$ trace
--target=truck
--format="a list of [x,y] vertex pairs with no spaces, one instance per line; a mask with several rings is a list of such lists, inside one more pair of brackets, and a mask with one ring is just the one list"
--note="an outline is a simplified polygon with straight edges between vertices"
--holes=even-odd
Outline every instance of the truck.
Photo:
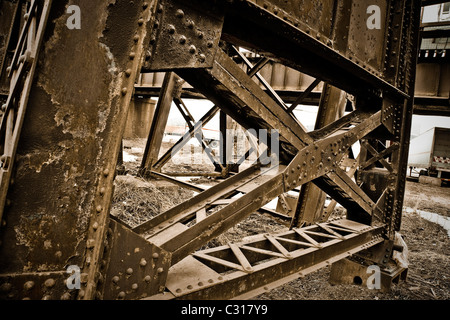
[[450,182],[450,128],[434,127],[427,131],[412,139],[411,138],[409,151],[408,164],[411,170],[419,170],[419,181],[438,185],[447,184]]

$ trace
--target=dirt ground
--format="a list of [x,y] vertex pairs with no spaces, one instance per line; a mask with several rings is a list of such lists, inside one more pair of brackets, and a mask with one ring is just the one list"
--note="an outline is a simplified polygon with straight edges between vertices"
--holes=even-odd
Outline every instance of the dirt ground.
[[[400,232],[407,244],[409,253],[408,259],[409,265],[407,280],[393,285],[390,293],[384,293],[378,290],[371,290],[363,285],[331,285],[328,281],[330,273],[330,267],[325,267],[255,298],[259,300],[446,300],[450,299],[450,245],[449,232],[436,223],[428,221],[419,215],[420,211],[433,212],[445,217],[450,217],[450,187],[439,187],[408,181],[406,187],[402,224]],[[192,191],[179,188],[174,197],[173,188],[163,187],[156,188],[153,183],[141,180],[137,184],[135,179],[130,179],[126,177],[119,177],[116,181],[116,190],[113,203],[112,214],[117,215],[130,225],[135,225],[193,196]],[[275,232],[286,228],[286,222],[265,214],[254,213],[211,242],[207,246],[223,245],[230,241],[235,241],[245,236],[267,232]],[[140,163],[142,148],[142,141],[128,141],[125,145],[125,150],[137,158],[125,163],[129,175],[135,174]],[[199,184],[214,183],[214,181],[206,178],[201,178],[190,181]],[[142,190],[146,191],[147,197],[143,199],[140,194]],[[176,167],[168,165],[170,171]],[[126,147],[133,144],[132,148]]]

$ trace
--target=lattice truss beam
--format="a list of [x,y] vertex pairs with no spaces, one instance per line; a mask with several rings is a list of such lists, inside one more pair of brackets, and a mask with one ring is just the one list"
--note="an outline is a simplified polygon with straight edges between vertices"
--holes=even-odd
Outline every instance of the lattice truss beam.
[[[251,296],[346,257],[359,254],[387,269],[389,265],[396,233],[400,228],[412,108],[420,6],[419,1],[375,1],[381,9],[381,28],[374,31],[366,28],[366,10],[374,1],[324,1],[320,6],[311,0],[309,7],[277,0],[207,1],[155,0],[150,3],[136,1],[127,9],[132,17],[124,30],[111,27],[127,4],[120,1],[103,14],[108,32],[102,31],[116,61],[115,80],[101,82],[100,88],[121,94],[96,97],[107,108],[101,112],[109,115],[107,124],[96,123],[86,130],[93,134],[102,132],[100,145],[95,144],[88,134],[72,133],[76,138],[89,143],[83,158],[66,150],[59,154],[68,163],[78,162],[85,165],[83,185],[93,193],[82,220],[87,222],[64,245],[77,248],[69,251],[83,269],[83,290],[65,292],[65,296],[80,298],[133,299],[151,296],[155,298],[231,298]],[[141,168],[141,174],[164,178],[201,192],[197,196],[133,228],[111,218],[108,211],[113,190],[113,171],[119,151],[128,106],[135,76],[141,70],[145,72],[165,71],[166,75],[154,117]],[[249,132],[277,132],[277,143],[268,143],[253,166],[241,171],[213,155],[201,132],[201,124],[210,120],[220,110]],[[217,248],[197,251],[201,247],[277,197],[282,203],[286,194],[293,191],[298,193],[297,204],[289,211],[290,230],[279,234],[265,234]],[[205,189],[182,182],[161,172],[161,168],[191,138],[196,138],[224,180],[211,188]],[[313,76],[316,80],[290,105],[283,101],[259,73],[269,60],[279,62]],[[159,158],[163,133],[172,101],[188,123],[189,131],[168,151]],[[320,82],[324,82],[315,129],[309,133],[293,111]],[[195,120],[180,97],[181,81],[185,81],[215,105],[199,121]],[[3,285],[9,295],[28,278],[23,274],[12,275],[21,266],[4,264],[0,270]],[[15,171],[19,183],[41,179],[45,175],[64,172],[56,160],[47,164],[54,172],[34,172],[26,178],[23,162]],[[15,212],[31,212],[27,204],[12,206],[7,213],[8,220],[19,229],[24,222]],[[46,257],[28,267],[38,283],[45,277],[38,270],[45,261],[49,266],[53,258]],[[328,221],[337,202],[347,210],[346,219]],[[240,52],[239,46],[256,51],[260,58],[254,65]],[[74,213],[84,204],[73,205],[82,197],[62,198]],[[43,218],[59,217],[59,208],[51,212],[41,204]],[[8,256],[16,244],[7,240],[0,253]],[[103,168],[99,175],[88,163],[90,158]],[[51,271],[61,277],[61,262],[55,262]],[[111,78],[110,66],[99,70],[106,80]],[[258,147],[253,143],[242,159],[246,159]],[[124,31],[133,40],[121,47]],[[25,187],[8,191],[12,200]],[[73,219],[62,227],[68,229],[81,220]],[[32,153],[26,144],[21,151],[23,157]],[[67,29],[56,41],[71,38]],[[44,76],[48,76],[47,64],[38,69]],[[74,129],[60,119],[66,133]],[[268,137],[254,136],[251,140],[270,141]],[[93,12],[103,10],[102,4],[95,4]],[[333,200],[324,207],[326,194]],[[86,106],[82,111],[90,115],[93,111]],[[45,54],[53,52],[48,42]],[[73,94],[77,98],[84,97],[81,91]],[[54,141],[64,138],[54,133]],[[54,100],[41,100],[54,106]],[[2,174],[11,168],[3,165]],[[97,53],[99,47],[94,46],[91,53]],[[74,61],[82,66],[82,58]],[[116,124],[121,130],[110,129]],[[36,289],[35,297],[43,293]],[[39,247],[32,241],[31,248]]]

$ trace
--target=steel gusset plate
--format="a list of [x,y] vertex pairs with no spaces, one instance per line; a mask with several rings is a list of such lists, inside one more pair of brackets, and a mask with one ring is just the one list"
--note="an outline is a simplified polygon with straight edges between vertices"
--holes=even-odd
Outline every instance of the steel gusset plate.
[[223,6],[216,3],[209,3],[208,6],[202,6],[196,1],[173,1],[163,0],[159,2],[156,14],[153,33],[150,38],[150,51],[151,58],[143,65],[143,72],[147,72],[161,70],[172,70],[182,68],[200,68],[211,67],[220,40],[223,23]]
[[143,298],[160,292],[164,287],[171,258],[171,254],[166,251],[147,241],[128,228],[111,219],[108,234],[107,243],[105,246],[105,254],[103,258],[103,265],[108,267],[98,275],[99,282],[97,297],[107,300],[112,300],[116,299],[123,300],[130,300]]

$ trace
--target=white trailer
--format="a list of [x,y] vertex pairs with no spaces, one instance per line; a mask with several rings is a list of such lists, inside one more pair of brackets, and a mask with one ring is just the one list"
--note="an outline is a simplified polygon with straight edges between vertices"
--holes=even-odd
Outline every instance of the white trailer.
[[426,176],[438,178],[443,182],[450,182],[450,128],[434,127],[411,140],[408,161],[408,166],[412,169],[421,169],[419,176]]

